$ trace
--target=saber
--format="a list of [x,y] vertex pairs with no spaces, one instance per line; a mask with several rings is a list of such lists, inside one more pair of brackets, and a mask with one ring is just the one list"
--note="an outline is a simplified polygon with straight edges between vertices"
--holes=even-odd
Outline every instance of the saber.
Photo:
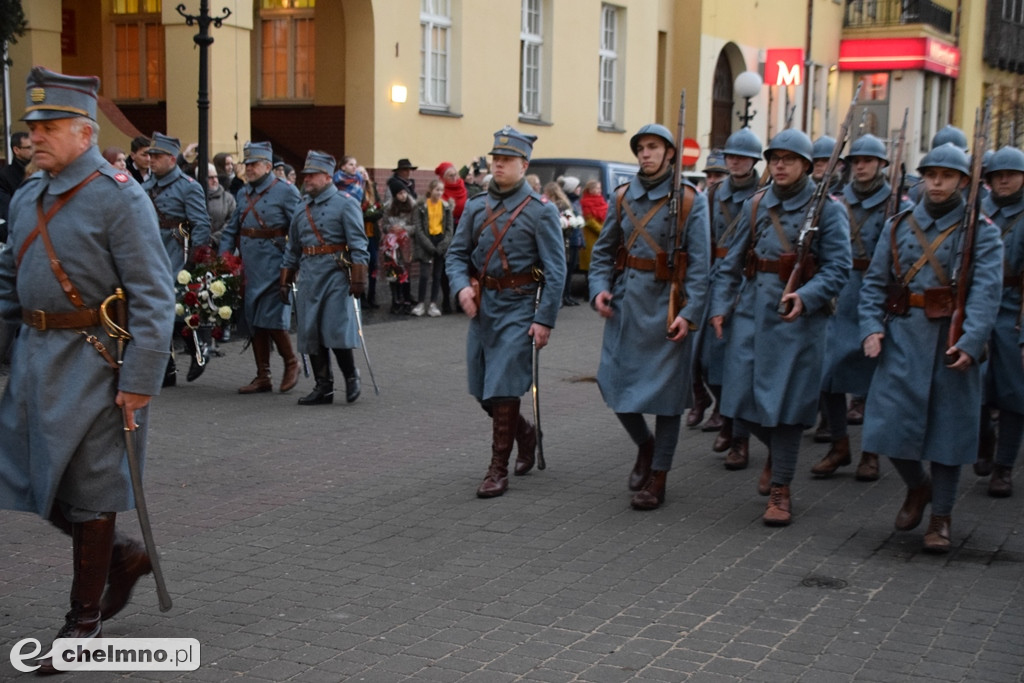
[[[310,375],[308,362],[306,353],[300,353],[303,373],[305,378],[309,378]],[[297,287],[294,281],[291,284],[291,291],[292,301],[296,314],[296,320],[297,318]]]
[[[123,424],[126,452],[137,513],[146,551],[151,563],[160,609],[164,613],[172,608],[172,600],[167,590],[159,560],[159,556],[153,535],[144,493],[141,468],[136,448],[136,424],[133,412],[122,406]],[[107,298],[100,306],[101,318],[109,336],[117,340],[117,356],[116,361],[119,368],[123,362],[124,346],[132,337],[126,328],[127,322],[126,299],[122,288],[117,288],[114,295]],[[109,315],[108,310],[109,305],[114,305],[114,319]]]
[[[532,343],[532,381],[531,392],[536,434],[536,442],[537,448],[536,457],[538,470],[546,470],[546,463],[543,448],[543,435],[541,426],[539,396],[539,350],[534,336]],[[539,307],[544,284],[543,280],[539,280],[535,295],[535,312]]]
[[363,353],[368,369],[375,393],[375,395],[379,395],[379,389],[376,382],[372,366],[368,352],[365,339],[361,313],[361,305],[358,297],[352,296],[353,307],[357,324],[358,333],[360,340]]

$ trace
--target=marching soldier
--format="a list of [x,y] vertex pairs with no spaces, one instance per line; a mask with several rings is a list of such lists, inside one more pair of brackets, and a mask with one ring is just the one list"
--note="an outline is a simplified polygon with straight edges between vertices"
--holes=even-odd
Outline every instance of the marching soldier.
[[353,349],[360,345],[352,298],[365,294],[368,277],[368,241],[365,233],[360,203],[347,193],[339,191],[331,180],[336,163],[333,156],[320,151],[309,151],[303,170],[305,198],[290,223],[289,239],[280,274],[279,291],[282,303],[289,303],[297,273],[301,274],[296,303],[299,353],[308,353],[316,382],[315,390],[297,401],[301,405],[331,404],[334,392],[330,352],[334,352],[346,382],[346,402],[354,402],[360,394],[360,377],[354,364]]
[[[195,247],[209,245],[211,229],[204,191],[195,179],[185,174],[176,163],[180,151],[180,140],[155,132],[148,152],[151,173],[143,185],[156,210],[162,239],[175,275],[185,267],[190,254]],[[210,343],[209,330],[199,330],[201,347],[197,349],[191,333],[183,338],[191,359],[186,381],[194,381],[204,372]],[[165,373],[164,386],[172,386],[177,382],[173,350]]]
[[[0,313],[6,321],[23,321],[13,352],[11,375],[0,403],[0,505],[7,509],[36,512],[73,538],[73,572],[69,611],[57,637],[100,638],[102,622],[123,609],[137,580],[152,569],[142,545],[115,532],[116,513],[136,507],[125,465],[124,419],[135,419],[143,425],[136,433],[144,436],[148,402],[160,391],[174,315],[173,277],[152,204],[131,176],[107,163],[95,145],[98,78],[62,75],[36,66],[28,76],[25,116],[35,150],[32,160],[41,171],[31,176],[14,197],[11,207],[10,248],[0,253]],[[112,343],[101,325],[99,307],[118,287],[126,292],[130,341],[118,373]],[[39,673],[54,673],[51,661],[43,661]]]
[[[743,128],[728,137],[724,150],[724,159],[729,175],[719,185],[709,189],[708,198],[711,215],[712,259],[710,278],[713,283],[741,218],[742,205],[758,188],[759,177],[755,172],[755,166],[762,156],[762,141],[748,128]],[[705,331],[701,336],[700,349],[700,363],[716,403],[715,413],[720,415],[724,369],[726,362],[725,351],[732,317],[727,315],[723,321],[723,338],[719,339]],[[749,462],[749,432],[743,424],[730,418],[723,417],[712,450],[716,452],[728,451],[723,464],[731,471],[745,469]]]
[[[629,140],[640,169],[631,182],[616,188],[614,201],[592,252],[589,280],[591,305],[606,320],[597,381],[603,397],[639,450],[627,484],[635,492],[630,505],[637,510],[654,510],[664,503],[667,477],[678,441],[682,414],[691,400],[694,334],[703,314],[708,283],[710,243],[706,197],[687,182],[673,198],[676,145],[672,133],[660,124],[647,124]],[[656,415],[653,435],[643,414]],[[672,301],[678,290],[683,302],[677,313]],[[670,201],[678,201],[675,215],[670,210]]]
[[[839,467],[851,464],[847,414],[846,393],[866,397],[876,361],[865,356],[860,344],[858,308],[861,285],[886,218],[885,213],[892,189],[883,172],[889,162],[884,141],[867,133],[852,143],[847,161],[851,169],[851,181],[843,190],[843,202],[849,219],[853,269],[849,279],[839,295],[836,313],[828,321],[824,376],[822,384],[822,401],[830,430],[832,445],[825,457],[811,468],[814,476],[831,476]],[[856,471],[856,480],[873,481],[879,478],[878,455],[864,450]],[[899,212],[912,207],[908,200],[900,200]]]
[[1020,348],[1024,340],[1021,334],[1022,290],[1024,283],[1024,152],[1013,147],[1003,147],[992,156],[986,168],[986,177],[992,191],[981,203],[982,211],[1001,230],[1005,254],[1002,295],[998,315],[989,343],[990,355],[985,377],[986,410],[981,414],[984,421],[992,408],[999,409],[999,424],[994,466],[991,460],[977,463],[975,469],[985,476],[992,469],[987,493],[995,498],[1012,496],[1012,470],[1024,439],[1024,376]]
[[[769,187],[753,195],[743,206],[735,234],[715,280],[710,316],[717,337],[722,338],[725,315],[733,316],[726,352],[727,361],[723,378],[723,415],[742,420],[755,436],[769,447],[769,457],[758,485],[759,493],[770,496],[762,521],[769,526],[789,525],[792,514],[790,484],[794,475],[802,430],[814,423],[820,391],[825,329],[830,311],[829,304],[845,285],[851,264],[849,232],[845,214],[836,202],[826,200],[812,247],[817,271],[783,299],[784,288],[795,259],[795,247],[816,187],[809,177],[813,161],[811,140],[802,132],[789,128],[776,135],[764,153],[773,181]],[[792,305],[787,315],[776,313],[780,303]]]
[[[907,486],[907,494],[894,523],[898,530],[909,531],[920,525],[926,505],[931,502],[932,512],[923,547],[931,552],[948,552],[951,546],[951,518],[962,465],[974,462],[978,450],[979,414],[982,392],[979,362],[995,322],[1000,303],[1002,279],[1002,249],[998,228],[984,219],[977,222],[969,282],[956,282],[957,287],[968,287],[962,334],[951,347],[947,341],[955,304],[952,283],[960,268],[966,206],[962,193],[970,181],[967,154],[948,142],[934,149],[923,158],[918,169],[925,179],[921,202],[890,220],[882,232],[864,280],[859,307],[861,336],[865,356],[878,359],[866,405],[862,448],[888,457]],[[930,462],[930,478],[922,463]]]
[[502,495],[508,489],[508,463],[514,440],[518,445],[515,475],[526,474],[535,464],[537,436],[534,426],[520,414],[520,397],[530,388],[532,345],[541,350],[547,344],[560,307],[566,268],[566,260],[558,210],[531,189],[524,180],[535,138],[507,126],[494,134],[492,180],[486,191],[468,200],[446,258],[446,272],[464,313],[471,319],[467,336],[468,389],[492,419],[492,458],[487,474],[477,490],[477,497],[488,498]]
[[298,383],[299,361],[293,350],[288,330],[290,321],[290,306],[278,297],[280,272],[291,218],[302,203],[298,189],[272,174],[273,160],[270,142],[247,142],[244,147],[246,185],[238,194],[236,212],[222,233],[220,250],[231,254],[237,246],[245,267],[246,283],[244,298],[245,320],[250,329],[253,352],[258,373],[250,383],[237,389],[240,394],[271,392],[270,352],[272,342],[284,361],[284,371],[279,389],[282,393],[290,390]]

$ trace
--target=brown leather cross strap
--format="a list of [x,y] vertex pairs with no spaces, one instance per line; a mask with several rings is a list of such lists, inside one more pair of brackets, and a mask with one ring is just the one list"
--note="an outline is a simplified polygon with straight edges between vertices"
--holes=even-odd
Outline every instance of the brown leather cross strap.
[[871,211],[864,211],[860,221],[857,220],[853,207],[844,199],[843,202],[847,210],[850,227],[851,244],[855,246],[859,251],[859,256],[870,259],[871,254],[868,253],[861,236],[861,231],[871,214]]
[[[100,171],[96,170],[81,182],[66,192],[59,195],[53,206],[48,210],[44,216],[45,221],[49,221],[77,192],[100,175]],[[35,227],[29,234],[19,250],[16,261],[16,267],[19,268],[21,263],[28,248],[39,235],[41,230],[45,228],[45,224],[41,229],[40,223],[38,221]],[[40,196],[38,202],[41,207],[42,196]]]
[[[926,237],[912,214],[908,212],[898,215],[893,223],[890,235],[893,264],[893,268],[896,280],[907,286],[926,263],[930,264],[937,278],[943,286],[948,286],[950,282],[943,267],[938,261],[935,254],[939,247],[960,225],[959,221],[943,231],[929,244]],[[901,277],[898,247],[896,237],[897,229],[902,220],[909,215],[909,224],[914,235],[923,249],[923,253],[911,267],[905,275]]]
[[78,329],[99,326],[101,321],[99,309],[81,309],[70,312],[48,312],[41,310],[32,310],[22,309],[22,319],[24,323],[38,330],[43,331],[51,329]]
[[630,252],[638,237],[642,237],[656,254],[665,252],[647,231],[646,227],[660,209],[666,205],[671,197],[667,195],[659,200],[646,212],[642,218],[638,219],[633,211],[630,203],[626,201],[624,195],[629,186],[622,186],[617,190],[616,195],[617,216],[621,225],[621,213],[623,208],[630,220],[633,231],[625,245],[626,252]]
[[251,211],[262,229],[268,230],[264,221],[256,209],[256,205],[271,188],[279,182],[280,178],[274,177],[270,185],[260,192],[251,194],[247,198],[247,205],[245,209],[242,213],[239,219],[239,227],[243,224],[247,215]]
[[795,251],[792,244],[785,233],[785,230],[781,223],[781,219],[778,212],[777,207],[769,207],[769,216],[778,238],[783,252],[789,253]]
[[[479,272],[482,277],[486,276],[487,268],[490,259],[496,250],[500,250],[500,254],[502,258],[503,271],[507,273],[508,269],[508,263],[504,251],[500,246],[502,241],[515,220],[532,198],[529,194],[513,211],[508,220],[500,232],[494,224],[496,217],[504,212],[504,206],[501,211],[489,215],[485,221],[485,225],[491,225],[495,235],[495,240],[486,254]],[[478,233],[478,235],[482,233],[482,228]]]

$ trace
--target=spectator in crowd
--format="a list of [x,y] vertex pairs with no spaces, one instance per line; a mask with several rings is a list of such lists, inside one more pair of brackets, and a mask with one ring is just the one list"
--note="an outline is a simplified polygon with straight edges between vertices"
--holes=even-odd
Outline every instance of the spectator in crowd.
[[569,217],[571,223],[567,231],[566,247],[567,269],[565,284],[563,294],[563,304],[573,306],[578,305],[579,301],[572,297],[572,286],[573,276],[579,267],[580,251],[584,245],[583,227],[585,223],[585,219],[582,215],[581,197],[579,193],[580,189],[580,180],[573,176],[564,176],[559,179],[560,185],[572,207],[573,216]]
[[361,204],[364,197],[364,182],[362,177],[358,173],[358,163],[356,157],[349,155],[343,157],[338,169],[333,175],[332,180],[339,190],[347,194]]
[[[417,317],[427,314],[431,317],[438,317],[442,314],[438,304],[444,267],[445,256],[454,232],[453,210],[451,204],[443,199],[444,185],[440,179],[434,179],[429,182],[427,196],[417,204],[415,214],[415,227],[413,235],[414,247],[414,258],[419,264],[418,302],[410,312]],[[429,304],[429,308],[426,307],[428,282],[431,282]]]
[[107,162],[119,170],[126,171],[127,169],[126,163],[127,159],[127,156],[123,150],[115,146],[106,148],[102,153]]
[[129,157],[126,162],[127,170],[138,183],[142,184],[150,176],[150,166],[149,149],[151,142],[147,136],[140,136],[134,137],[130,144],[130,148]]
[[245,184],[245,179],[236,174],[237,169],[232,153],[221,152],[214,155],[213,160],[214,165],[217,169],[217,173],[220,184],[225,188],[228,193],[234,197],[237,193]]
[[367,291],[363,297],[363,302],[366,308],[375,309],[379,307],[375,300],[378,268],[378,252],[381,233],[380,222],[383,215],[383,208],[379,200],[379,193],[375,183],[364,166],[358,166],[357,172],[362,180],[363,194],[363,199],[361,203],[364,219],[364,226],[368,239],[369,261],[369,282]]
[[415,202],[411,196],[404,181],[400,177],[393,176],[388,179],[388,188],[393,198],[385,205],[382,227],[384,234],[381,246],[381,268],[384,272],[392,293],[391,314],[408,314],[412,309],[410,280],[411,274],[409,267],[412,259],[412,243],[410,235],[415,230],[414,217]]
[[209,164],[206,195],[208,212],[211,224],[211,246],[215,249],[219,249],[220,237],[225,224],[233,215],[236,209],[236,200],[220,183],[219,177],[213,164]]
[[392,180],[397,180],[404,186],[410,199],[414,202],[418,198],[415,189],[415,182],[411,176],[412,171],[418,170],[418,167],[412,164],[408,158],[402,158],[398,162],[393,170],[392,175],[388,181],[388,190],[389,194],[387,201],[394,197],[394,193]]
[[608,202],[604,196],[601,181],[593,178],[585,182],[582,196],[580,200],[581,212],[584,219],[583,235],[584,239],[584,247],[579,255],[579,267],[585,271],[589,271],[591,249],[601,231],[603,225],[606,219],[608,210]]
[[[8,216],[8,208],[12,197],[14,193],[26,177],[26,169],[32,158],[33,146],[28,134],[22,130],[11,135],[11,145],[13,156],[8,165],[0,169],[0,218],[6,220]],[[6,242],[7,229],[5,224],[0,230],[1,242]]]

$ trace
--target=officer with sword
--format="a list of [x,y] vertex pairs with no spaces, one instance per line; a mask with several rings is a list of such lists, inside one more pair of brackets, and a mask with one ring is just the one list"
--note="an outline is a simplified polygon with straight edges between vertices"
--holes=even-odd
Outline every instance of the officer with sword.
[[[69,611],[57,637],[100,638],[103,622],[124,608],[138,579],[153,570],[155,556],[115,530],[116,513],[135,508],[142,489],[133,492],[126,464],[126,451],[134,456],[138,468],[144,455],[148,403],[160,390],[167,361],[174,313],[173,277],[168,256],[162,247],[156,213],[145,192],[127,174],[107,164],[96,147],[98,78],[64,75],[36,66],[28,76],[25,115],[35,149],[32,160],[41,171],[28,178],[12,200],[9,249],[0,254],[0,314],[7,322],[21,321],[21,331],[14,345],[11,376],[0,403],[0,508],[38,513],[73,538],[73,571]],[[118,365],[114,341],[105,333],[100,314],[101,304],[119,288],[125,293],[125,323],[132,337]],[[53,672],[52,662],[43,660],[41,672]],[[161,607],[171,604],[161,586]],[[126,445],[124,430],[136,430]],[[140,524],[149,524],[140,506]]]

